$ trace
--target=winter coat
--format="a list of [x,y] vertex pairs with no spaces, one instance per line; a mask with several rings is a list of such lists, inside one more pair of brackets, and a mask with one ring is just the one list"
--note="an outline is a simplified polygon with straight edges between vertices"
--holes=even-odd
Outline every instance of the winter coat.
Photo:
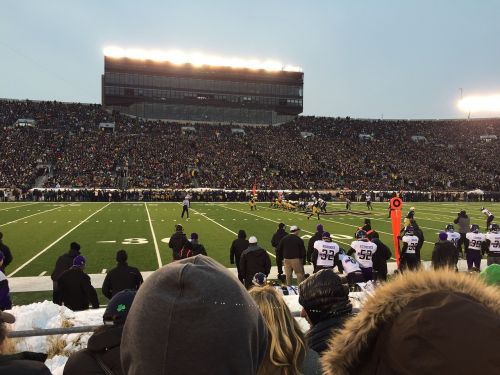
[[288,233],[283,229],[278,229],[273,235],[271,242],[271,245],[276,249],[278,246],[282,238],[286,236]]
[[13,258],[12,254],[8,246],[6,246],[0,239],[0,250],[4,255],[4,260],[3,264],[0,268],[0,271],[4,271],[7,266],[12,262]]
[[54,270],[51,275],[52,280],[57,282],[60,277],[64,272],[72,267],[74,258],[80,254],[80,252],[75,250],[70,250],[69,252],[62,255],[57,259],[56,264]]
[[387,261],[391,259],[392,254],[389,248],[377,238],[372,238],[371,241],[377,245],[377,251],[373,255],[372,262],[373,260],[373,268],[378,274],[379,278],[386,280],[388,271],[387,266]]
[[240,259],[240,270],[243,277],[245,281],[245,285],[248,289],[253,285],[252,282],[253,278],[256,273],[261,272],[268,276],[270,272],[271,268],[271,262],[270,257],[266,250],[261,248],[255,244],[251,244],[248,249],[243,252]]
[[0,311],[9,310],[12,308],[12,302],[10,296],[10,290],[9,286],[8,281],[4,273],[0,270]]
[[247,291],[228,269],[207,256],[199,255],[170,263],[149,276],[138,291],[126,320],[121,341],[121,360],[124,373],[131,375],[168,374],[185,375],[189,374],[248,375],[255,375],[267,352],[267,327],[258,308]]
[[447,267],[450,268],[455,269],[458,261],[459,253],[457,247],[450,241],[440,241],[435,243],[434,248],[432,254],[432,267],[435,269],[439,269]]
[[116,375],[123,375],[120,359],[120,345],[123,326],[104,326],[103,328],[95,332],[88,340],[87,348],[79,351],[70,356],[64,368],[64,375],[105,375],[105,373],[96,360],[95,356],[99,355],[103,363]]
[[177,231],[171,236],[171,237],[169,241],[169,248],[171,248],[173,253],[173,259],[175,260],[179,259],[179,253],[182,248],[186,245],[190,243],[189,242],[186,236],[183,232]]
[[[313,350],[306,348],[306,353],[302,364],[301,373],[303,375],[320,375],[322,374],[319,355]],[[283,375],[283,368],[280,366],[274,366],[270,361],[266,361],[264,365],[259,369],[259,374],[264,375]]]
[[347,314],[342,316],[334,317],[324,320],[312,326],[306,334],[307,343],[309,347],[320,355],[328,348],[328,343],[334,332],[342,328],[345,320],[353,315]]
[[311,262],[312,260],[312,255],[314,252],[314,243],[319,240],[322,240],[322,236],[323,232],[316,232],[309,240],[306,254],[306,258],[308,262]]
[[465,216],[459,215],[454,221],[455,224],[458,224],[459,227],[458,230],[459,233],[467,233],[469,232],[470,224],[470,219],[466,214]]
[[236,264],[237,268],[239,267],[241,254],[247,249],[249,244],[248,240],[247,240],[243,238],[236,238],[232,243],[230,250],[230,263],[232,264]]
[[50,370],[45,366],[44,362],[48,356],[42,353],[26,352],[22,352],[10,355],[0,355],[0,374],[11,375],[51,375]]
[[326,375],[366,375],[424,374],[429,375],[452,374],[456,375],[483,374],[497,374],[500,367],[500,358],[497,345],[500,334],[500,289],[485,284],[478,278],[448,270],[436,272],[423,271],[406,273],[378,288],[366,301],[360,313],[346,322],[343,329],[334,335],[327,350],[322,357],[323,368]]
[[80,267],[72,267],[63,273],[59,279],[58,284],[61,295],[61,298],[64,305],[74,311],[79,311],[88,309],[90,303],[93,308],[100,308],[96,291],[92,285],[89,277]]
[[102,285],[102,292],[109,300],[117,293],[121,291],[126,289],[137,290],[143,282],[143,278],[138,268],[129,266],[126,262],[118,263],[116,267],[109,271],[106,276]]
[[281,239],[277,249],[277,258],[284,259],[297,259],[297,258],[305,260],[306,252],[304,242],[298,235],[293,234],[289,234]]

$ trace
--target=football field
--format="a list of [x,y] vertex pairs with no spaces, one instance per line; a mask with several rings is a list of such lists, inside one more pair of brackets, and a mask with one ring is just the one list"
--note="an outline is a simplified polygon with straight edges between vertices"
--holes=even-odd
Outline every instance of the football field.
[[[248,236],[257,236],[260,245],[274,255],[270,242],[279,222],[285,223],[288,231],[290,225],[298,225],[302,230],[300,234],[306,241],[314,232],[318,221],[315,217],[307,221],[307,214],[300,212],[292,212],[271,208],[267,202],[258,202],[257,211],[250,211],[248,203],[191,203],[190,219],[181,219],[182,206],[178,203],[151,202],[121,203],[50,203],[21,202],[17,203],[0,203],[0,230],[4,235],[4,243],[10,247],[14,260],[7,270],[7,276],[29,276],[50,275],[58,256],[67,251],[72,240],[80,243],[82,254],[87,257],[87,273],[104,273],[115,266],[115,252],[123,248],[129,253],[129,263],[143,271],[152,271],[171,261],[171,251],[168,247],[168,241],[174,230],[174,225],[181,222],[187,234],[196,232],[209,255],[230,268],[229,248],[239,229],[244,229]],[[329,203],[327,209],[330,214],[322,216],[320,221],[342,248],[348,248],[357,227],[362,225],[365,218],[372,219],[372,227],[380,233],[381,240],[392,249],[393,245],[390,220],[387,216],[388,203],[373,203],[374,211],[367,211],[365,203],[352,203],[353,213],[342,213],[345,203]],[[422,258],[428,261],[439,231],[454,220],[458,211],[465,208],[473,223],[478,223],[483,232],[486,219],[479,209],[483,204],[495,214],[500,215],[500,203],[437,203],[404,203],[403,217],[411,206],[416,207],[415,218],[425,235]]]

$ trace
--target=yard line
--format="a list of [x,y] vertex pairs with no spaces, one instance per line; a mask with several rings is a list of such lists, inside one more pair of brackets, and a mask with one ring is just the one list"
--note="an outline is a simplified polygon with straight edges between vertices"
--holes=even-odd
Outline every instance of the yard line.
[[0,227],[8,225],[19,221],[33,216],[43,214],[50,211],[62,208],[68,206],[72,205],[70,204],[66,204],[68,205],[60,206],[56,207],[51,209],[39,212],[20,218],[17,219],[3,224],[0,224]]
[[40,273],[39,276],[44,276],[47,272],[48,271],[44,271]]
[[[205,213],[201,213],[193,209],[191,210],[196,214],[198,214],[208,220],[221,227],[227,231],[235,235],[237,235],[237,233],[226,227],[214,220],[208,217],[207,217]],[[276,258],[276,256],[268,251],[266,250],[267,253],[273,257]]]
[[13,208],[18,208],[27,206],[32,205],[38,204],[40,202],[33,202],[35,203],[31,203],[20,205],[13,205],[13,206],[1,209],[0,210],[0,211],[9,210]]
[[148,218],[148,220],[151,232],[153,239],[155,249],[157,257],[158,265],[159,268],[163,267],[162,266],[162,262],[158,245],[156,237],[152,223],[149,211],[146,202],[144,202],[144,206],[146,210]]
[[100,212],[101,211],[105,208],[109,206],[112,202],[109,202],[109,203],[99,209],[90,215],[85,219],[65,233],[53,242],[38,253],[30,259],[16,269],[7,276],[10,277],[14,275],[29,264],[34,260],[47,251],[64,238],[93,216]]
[[[268,217],[261,216],[248,212],[232,208],[224,205],[225,208],[239,212],[249,215],[256,216],[265,220],[270,221],[275,223],[279,223],[282,221],[277,221],[272,219],[266,218]],[[336,242],[341,243],[345,245],[350,246],[350,244],[336,239],[333,240]],[[299,229],[303,232],[309,233],[310,234],[314,234],[314,232],[308,231],[304,229]]]

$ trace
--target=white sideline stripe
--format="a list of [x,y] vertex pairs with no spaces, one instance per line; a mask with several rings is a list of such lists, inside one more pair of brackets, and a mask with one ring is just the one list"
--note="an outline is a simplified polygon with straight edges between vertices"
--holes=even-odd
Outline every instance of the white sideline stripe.
[[61,236],[49,245],[34,256],[16,269],[7,276],[10,277],[14,275],[19,271],[29,264],[34,260],[47,251],[61,240],[80,226],[93,216],[100,212],[101,211],[105,208],[109,206],[112,202],[109,202],[109,203],[99,209],[83,220],[75,226]]
[[[248,212],[247,212],[229,207],[226,206],[226,208],[232,210],[243,213],[249,215],[256,216],[265,220],[270,221],[275,223],[279,223],[282,221],[278,221],[261,216]],[[351,245],[347,243],[336,239],[333,240],[336,242],[341,243],[345,245],[349,246]],[[315,233],[301,228],[300,230],[303,232],[310,233],[308,234],[313,234]],[[267,252],[270,254],[272,253]]]
[[9,210],[14,208],[18,208],[27,206],[32,205],[39,203],[40,202],[33,202],[35,203],[31,203],[20,205],[13,205],[13,206],[1,209],[0,210],[0,211]]
[[0,227],[8,225],[19,221],[33,216],[43,214],[50,211],[62,208],[68,206],[72,205],[71,204],[67,204],[67,205],[60,206],[47,210],[35,213],[9,222],[2,224],[0,224]]
[[103,268],[105,269],[102,269],[101,273],[104,274],[106,273],[107,269]]
[[48,271],[44,271],[40,273],[39,276],[44,276],[47,272]]
[[151,232],[156,253],[158,263],[158,267],[161,268],[162,266],[162,262],[156,237],[152,223],[149,211],[146,202],[144,202],[144,207],[145,207]]

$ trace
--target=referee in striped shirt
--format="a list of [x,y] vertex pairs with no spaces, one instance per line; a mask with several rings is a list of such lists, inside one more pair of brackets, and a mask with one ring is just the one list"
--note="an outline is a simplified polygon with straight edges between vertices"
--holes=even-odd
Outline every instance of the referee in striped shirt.
[[183,218],[185,213],[187,214],[187,218],[189,219],[189,207],[190,205],[189,198],[190,197],[186,196],[182,203],[183,207],[182,214],[181,213],[181,218]]

